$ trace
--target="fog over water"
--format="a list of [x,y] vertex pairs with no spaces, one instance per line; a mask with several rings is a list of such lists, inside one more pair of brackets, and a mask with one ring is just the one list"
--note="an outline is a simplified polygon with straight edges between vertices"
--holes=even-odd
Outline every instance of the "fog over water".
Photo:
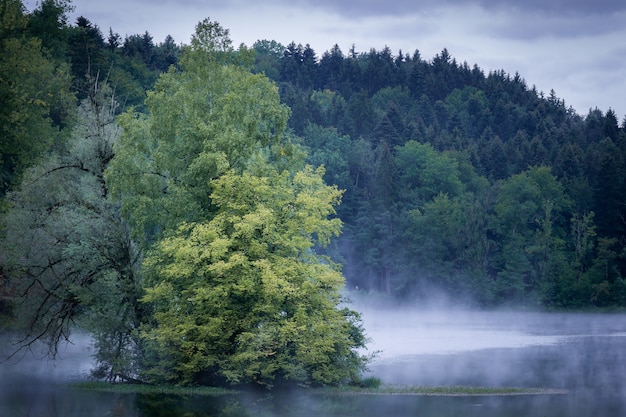
[[438,354],[453,354],[484,349],[501,348],[519,348],[528,346],[557,344],[564,336],[552,334],[542,334],[530,328],[532,322],[522,323],[529,320],[528,314],[524,315],[509,313],[484,313],[468,311],[415,311],[393,312],[379,311],[364,313],[368,333],[373,341],[372,347],[380,351],[379,362],[394,361],[410,359],[417,355]]
[[415,385],[459,385],[505,387],[528,387],[567,390],[571,396],[608,399],[626,413],[626,314],[596,314],[505,312],[389,310],[385,311],[365,310],[363,314],[365,326],[372,341],[372,348],[382,350],[371,366],[371,372],[381,378],[384,383]]
[[[69,381],[88,379],[90,364],[89,338],[83,334],[75,337],[75,344],[64,346],[57,361],[42,360],[40,354],[28,354],[18,363],[12,362],[0,364],[0,416],[109,416],[123,404],[126,411],[114,415],[160,416],[164,406],[170,416],[224,416],[228,415],[301,416],[426,416],[524,416],[537,415],[574,417],[581,416],[626,416],[626,314],[541,313],[518,311],[472,311],[453,309],[434,310],[375,308],[357,303],[352,307],[362,312],[366,331],[371,340],[370,351],[380,351],[370,366],[370,372],[387,384],[398,385],[510,387],[542,388],[567,393],[500,397],[439,397],[383,395],[354,397],[302,395],[297,397],[232,401],[207,398],[151,397],[139,395],[84,392],[70,389],[65,384]],[[232,414],[235,404],[237,412]]]

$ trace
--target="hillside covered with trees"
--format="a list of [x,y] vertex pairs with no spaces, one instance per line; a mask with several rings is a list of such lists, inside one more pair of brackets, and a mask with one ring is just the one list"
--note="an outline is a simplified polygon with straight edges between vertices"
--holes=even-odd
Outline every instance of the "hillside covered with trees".
[[457,62],[445,49],[429,61],[418,53],[394,55],[389,49],[343,53],[337,45],[319,56],[307,45],[281,45],[271,41],[257,41],[256,70],[265,73],[280,86],[282,100],[293,110],[289,125],[304,143],[310,164],[326,166],[326,180],[346,190],[339,213],[346,226],[332,253],[343,263],[350,288],[381,292],[408,300],[428,296],[432,290],[443,291],[454,298],[484,305],[516,304],[563,308],[620,305],[626,304],[626,187],[626,117],[620,124],[614,111],[591,109],[587,115],[579,115],[552,91],[547,95],[528,86],[520,74],[511,75],[497,70],[486,73],[479,67]]
[[456,62],[445,48],[432,59],[390,50],[344,53],[337,45],[319,56],[311,47],[265,40],[233,48],[227,31],[208,19],[199,23],[189,45],[177,44],[170,36],[156,45],[148,32],[123,38],[112,30],[106,35],[85,17],[67,22],[68,1],[44,0],[29,14],[20,0],[0,0],[0,312],[20,335],[22,348],[44,339],[52,354],[76,324],[95,335],[97,366],[93,374],[102,378],[190,384],[255,384],[265,386],[284,383],[331,385],[356,382],[368,359],[359,353],[366,343],[358,314],[344,307],[344,288],[418,305],[441,293],[460,303],[489,307],[508,305],[557,309],[618,308],[626,306],[626,117],[620,123],[614,111],[594,109],[580,116],[552,91],[547,95],[527,85],[522,76]]

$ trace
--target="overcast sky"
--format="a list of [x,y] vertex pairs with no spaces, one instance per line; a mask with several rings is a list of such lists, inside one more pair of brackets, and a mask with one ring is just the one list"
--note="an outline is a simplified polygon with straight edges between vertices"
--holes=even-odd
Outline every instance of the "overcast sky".
[[[345,54],[354,43],[357,53],[389,46],[394,54],[420,51],[422,58],[430,60],[445,47],[459,63],[476,64],[485,71],[502,69],[511,74],[519,72],[528,84],[547,94],[552,89],[580,114],[586,115],[590,108],[613,109],[621,123],[626,113],[626,0],[337,0],[72,0],[75,10],[71,17],[72,25],[80,14],[99,26],[106,37],[110,28],[123,36],[149,32],[157,45],[169,34],[179,43],[188,43],[197,23],[208,16],[228,29],[235,46],[244,43],[250,47],[258,39],[276,40],[286,46],[291,42],[311,45],[319,57],[337,43]],[[37,0],[24,0],[29,10],[35,6]]]

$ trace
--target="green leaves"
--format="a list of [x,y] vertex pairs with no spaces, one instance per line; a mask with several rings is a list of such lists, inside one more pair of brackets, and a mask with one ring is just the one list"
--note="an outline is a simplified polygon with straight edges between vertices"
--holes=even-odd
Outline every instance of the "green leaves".
[[429,144],[422,144],[412,140],[397,149],[396,163],[400,172],[400,180],[410,188],[408,194],[422,204],[430,200],[440,193],[446,194],[452,197],[462,194],[464,187],[459,178],[458,162],[446,155],[438,152]]
[[146,250],[143,279],[145,294],[142,300],[153,313],[153,321],[142,329],[147,355],[145,374],[149,379],[189,384],[204,383],[251,383],[269,386],[277,382],[335,384],[356,378],[366,361],[355,351],[365,343],[353,314],[337,308],[344,281],[339,266],[314,252],[317,246],[325,246],[341,231],[341,221],[334,217],[342,192],[323,183],[324,170],[302,166],[303,155],[284,132],[290,110],[280,103],[277,87],[263,76],[250,74],[235,57],[247,51],[233,51],[227,33],[218,24],[205,20],[199,25],[191,46],[183,52],[180,72],[172,70],[162,76],[146,101],[150,113],[145,117],[129,112],[119,117],[123,132],[106,177],[140,246]]
[[544,289],[550,287],[555,277],[565,272],[562,265],[564,239],[568,236],[568,224],[564,224],[563,219],[567,219],[571,203],[559,181],[553,176],[548,167],[533,167],[504,181],[501,186],[495,202],[495,211],[502,249],[501,262],[499,266],[498,284],[502,292],[512,299],[522,299],[527,292],[540,293],[540,282]]
[[41,45],[41,40],[23,36],[23,28],[26,19],[22,12],[19,2],[9,1],[2,4],[2,29],[0,29],[0,195],[4,194],[12,185],[17,184],[24,169],[33,164],[42,153],[49,150],[59,139],[58,127],[68,120],[53,119],[54,116],[67,116],[75,101],[69,91],[70,81],[67,67],[63,65],[56,65],[46,57]]
[[[182,225],[175,234],[161,241],[147,257],[148,276],[145,301],[153,304],[158,325],[144,333],[147,339],[184,352],[176,359],[181,363],[210,363],[214,378],[220,375],[232,383],[245,382],[272,384],[274,379],[285,379],[303,383],[339,383],[365,363],[353,350],[363,344],[345,333],[351,327],[337,307],[343,278],[335,264],[312,253],[315,244],[324,244],[340,231],[340,220],[329,218],[342,193],[324,184],[322,178],[323,170],[308,167],[293,176],[286,172],[260,177],[230,172],[213,181],[212,203],[218,208],[215,216],[205,222]],[[338,345],[343,347],[339,354],[353,356],[356,368],[344,369],[329,365]],[[178,367],[174,378],[189,382],[198,379],[198,367]]]
[[107,86],[94,84],[88,99],[83,101],[77,113],[77,123],[66,146],[56,150],[47,158],[26,171],[20,188],[8,194],[8,211],[2,219],[2,229],[7,233],[0,246],[4,270],[11,279],[19,298],[16,307],[17,328],[23,334],[19,347],[25,350],[38,341],[46,342],[51,356],[56,354],[59,343],[68,337],[77,324],[94,336],[95,344],[96,376],[113,380],[120,375],[133,376],[138,371],[137,354],[138,339],[135,332],[141,320],[141,312],[137,302],[140,290],[136,273],[137,254],[116,206],[107,199],[108,191],[102,174],[112,156],[112,148],[118,134],[114,118],[115,103]]
[[533,167],[506,180],[502,185],[495,204],[495,210],[502,225],[504,233],[514,233],[529,229],[527,225],[535,225],[531,230],[539,226],[539,220],[546,216],[546,211],[554,209],[557,213],[567,211],[571,203],[565,194],[562,186],[547,167]]
[[[289,110],[280,104],[277,87],[261,75],[253,75],[240,66],[224,64],[230,59],[216,56],[213,47],[226,47],[227,41],[217,39],[212,48],[199,46],[185,50],[181,64],[183,72],[170,71],[159,79],[146,101],[150,113],[148,118],[128,111],[120,119],[123,133],[107,176],[115,195],[121,198],[123,211],[128,217],[136,237],[147,243],[160,236],[163,231],[175,229],[180,222],[194,222],[210,216],[212,208],[208,196],[211,192],[209,182],[231,169],[242,173],[256,154],[265,149],[290,146],[283,135]],[[215,36],[227,36],[211,23],[206,29]],[[209,41],[203,38],[202,45]]]

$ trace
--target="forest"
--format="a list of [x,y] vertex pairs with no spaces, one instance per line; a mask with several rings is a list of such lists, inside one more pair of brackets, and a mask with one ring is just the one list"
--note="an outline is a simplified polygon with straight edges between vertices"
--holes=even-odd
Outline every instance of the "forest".
[[263,40],[233,48],[227,29],[205,18],[187,46],[169,37],[156,44],[149,32],[123,37],[110,29],[108,35],[86,17],[68,22],[69,1],[44,0],[29,14],[20,0],[0,0],[0,324],[22,331],[22,348],[44,339],[52,355],[76,324],[95,334],[97,366],[93,374],[101,378],[191,384],[257,384],[268,387],[288,380],[307,385],[356,383],[368,359],[358,352],[366,343],[358,313],[344,307],[344,294],[367,294],[416,306],[443,295],[453,303],[482,307],[512,306],[541,309],[624,308],[626,299],[626,116],[620,123],[614,111],[594,109],[580,116],[552,91],[546,94],[527,84],[522,76],[457,62],[445,48],[432,59],[391,49],[344,52],[336,45],[319,55],[308,45]]
[[289,125],[305,146],[309,163],[326,167],[326,181],[346,191],[338,211],[345,230],[331,249],[331,256],[342,263],[349,288],[361,291],[375,291],[416,304],[439,292],[450,295],[453,300],[481,306],[517,305],[538,308],[585,308],[623,306],[626,302],[626,187],[626,117],[621,123],[613,110],[590,109],[588,115],[579,115],[552,91],[547,95],[528,85],[519,73],[512,75],[496,70],[485,73],[480,67],[457,62],[445,49],[428,61],[418,52],[393,54],[388,48],[359,53],[351,49],[346,55],[336,45],[320,57],[307,45],[282,45],[266,40],[255,42],[255,68],[278,83],[282,100],[293,110]]

